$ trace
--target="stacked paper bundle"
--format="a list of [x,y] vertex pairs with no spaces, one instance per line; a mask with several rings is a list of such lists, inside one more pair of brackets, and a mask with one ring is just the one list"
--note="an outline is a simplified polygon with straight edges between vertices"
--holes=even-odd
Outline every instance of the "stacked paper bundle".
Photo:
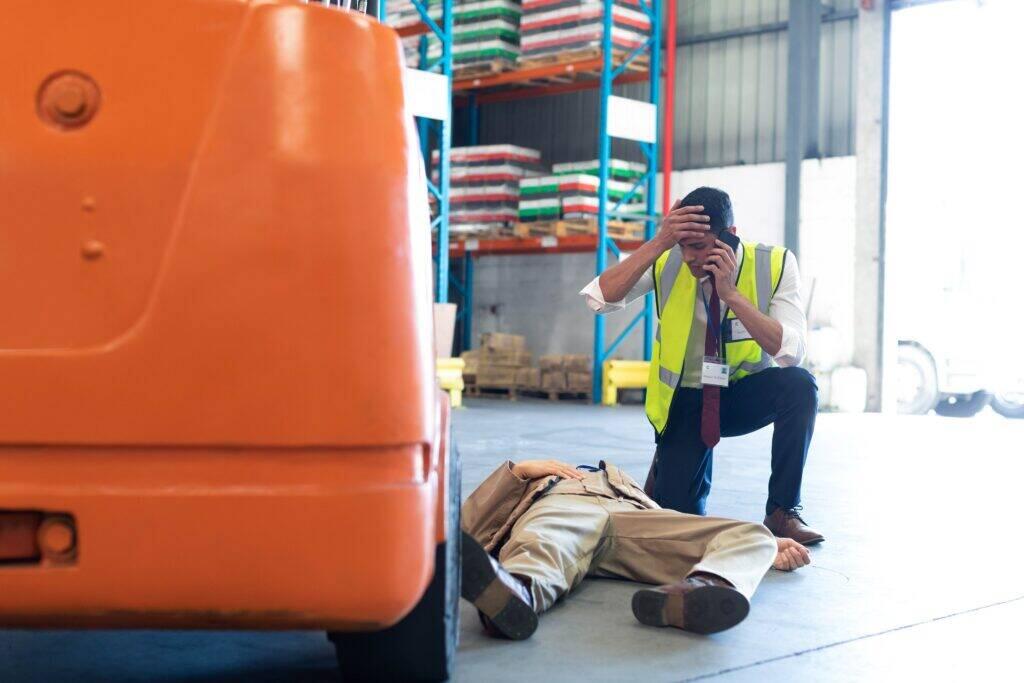
[[[557,164],[552,168],[555,175],[524,179],[519,182],[519,220],[523,222],[564,219],[589,219],[596,216],[598,207],[599,180],[597,176],[600,164],[596,161]],[[630,192],[636,182],[645,172],[644,165],[617,160],[609,160],[608,206],[610,210]],[[623,212],[643,212],[644,189],[641,185],[617,211]]]
[[559,192],[559,176],[543,176],[534,178],[526,178],[519,181],[518,219],[522,222],[549,220],[558,220],[561,216],[561,204]]
[[[522,0],[523,14],[520,24],[521,34],[521,61],[601,48],[602,41],[604,4],[603,0]],[[642,45],[649,35],[651,28],[650,18],[640,9],[639,0],[615,0],[612,11],[613,26],[611,39],[614,48],[631,51]]]
[[[453,65],[457,69],[484,63],[510,68],[515,65],[519,52],[519,22],[522,9],[519,2],[511,0],[474,0],[467,2],[455,2],[453,16]],[[427,47],[427,57],[432,63],[441,57],[441,43],[432,31],[422,35],[406,37],[402,41],[408,66],[420,68],[420,41],[425,39]],[[389,23],[397,27],[410,20],[404,14],[392,21],[389,2]],[[440,23],[440,10],[434,18],[435,0],[431,1],[429,15]],[[410,3],[415,20],[410,23],[419,22],[419,17]]]
[[[487,145],[469,147],[453,148],[451,152],[450,208],[450,228],[452,232],[479,232],[494,228],[506,227],[516,221],[519,201],[519,182],[524,178],[543,175],[539,151],[511,145]],[[440,155],[435,151],[433,155],[434,181],[438,180],[437,165]]]
[[[564,184],[560,183],[560,188],[565,187],[564,192],[560,192],[562,218],[569,220],[591,219],[596,217],[599,205],[598,198],[600,161],[590,161],[555,164],[552,169],[555,176],[567,179]],[[643,164],[614,159],[609,161],[608,211],[613,210],[619,200],[626,196],[647,169]],[[644,189],[641,185],[630,198],[617,209],[618,212],[643,214],[644,208]]]

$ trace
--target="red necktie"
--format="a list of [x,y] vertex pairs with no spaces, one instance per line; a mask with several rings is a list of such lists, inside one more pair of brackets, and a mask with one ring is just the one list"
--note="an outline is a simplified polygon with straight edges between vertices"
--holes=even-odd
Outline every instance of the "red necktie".
[[[703,389],[703,402],[701,418],[701,437],[704,444],[709,448],[713,448],[720,440],[720,386],[704,384]],[[712,276],[711,281],[712,290],[705,336],[705,356],[718,357],[719,353],[717,341],[721,324],[720,315],[720,303],[714,278]]]

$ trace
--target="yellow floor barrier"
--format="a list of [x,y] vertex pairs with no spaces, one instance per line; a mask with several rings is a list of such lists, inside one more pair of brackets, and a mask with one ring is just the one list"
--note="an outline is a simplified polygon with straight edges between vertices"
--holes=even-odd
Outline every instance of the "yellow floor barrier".
[[603,380],[602,403],[608,406],[613,406],[617,404],[617,393],[619,389],[646,388],[649,370],[649,361],[619,360],[609,360],[603,364]]
[[437,358],[436,363],[437,376],[441,388],[448,391],[450,396],[451,406],[455,408],[462,406],[462,396],[465,386],[463,379],[463,370],[466,362],[461,358]]

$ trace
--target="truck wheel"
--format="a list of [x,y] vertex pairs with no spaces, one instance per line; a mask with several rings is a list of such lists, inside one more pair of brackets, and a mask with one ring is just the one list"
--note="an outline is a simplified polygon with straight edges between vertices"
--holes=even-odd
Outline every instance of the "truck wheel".
[[897,406],[899,414],[909,414],[922,415],[928,413],[936,404],[939,398],[938,383],[934,361],[929,353],[915,344],[900,343],[898,349],[897,388]]
[[340,670],[345,681],[446,681],[452,673],[459,631],[461,533],[460,529],[461,465],[457,450],[452,443],[447,470],[448,511],[446,541],[436,547],[435,574],[421,600],[407,616],[395,625],[382,631],[366,633],[330,632],[327,636],[335,645]]
[[979,391],[971,394],[960,394],[944,395],[935,407],[936,414],[946,417],[972,417],[986,407],[991,399],[991,394],[984,391]]
[[1019,391],[994,394],[992,398],[992,406],[995,411],[1006,418],[1020,419],[1024,418],[1024,392]]

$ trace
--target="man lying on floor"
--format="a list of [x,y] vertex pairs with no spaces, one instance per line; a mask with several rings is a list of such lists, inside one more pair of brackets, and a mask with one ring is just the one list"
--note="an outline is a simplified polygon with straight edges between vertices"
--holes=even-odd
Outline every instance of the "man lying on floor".
[[631,605],[637,620],[650,626],[671,626],[701,634],[719,632],[742,622],[749,610],[749,599],[770,566],[787,572],[809,564],[808,550],[791,539],[776,538],[761,524],[686,514],[659,508],[633,479],[613,465],[601,462],[599,467],[574,466],[553,460],[531,460],[516,464],[505,462],[482,483],[463,505],[462,596],[476,606],[485,629],[490,635],[518,640],[528,638],[537,627],[537,617],[588,576],[620,578],[655,585],[635,592]]

